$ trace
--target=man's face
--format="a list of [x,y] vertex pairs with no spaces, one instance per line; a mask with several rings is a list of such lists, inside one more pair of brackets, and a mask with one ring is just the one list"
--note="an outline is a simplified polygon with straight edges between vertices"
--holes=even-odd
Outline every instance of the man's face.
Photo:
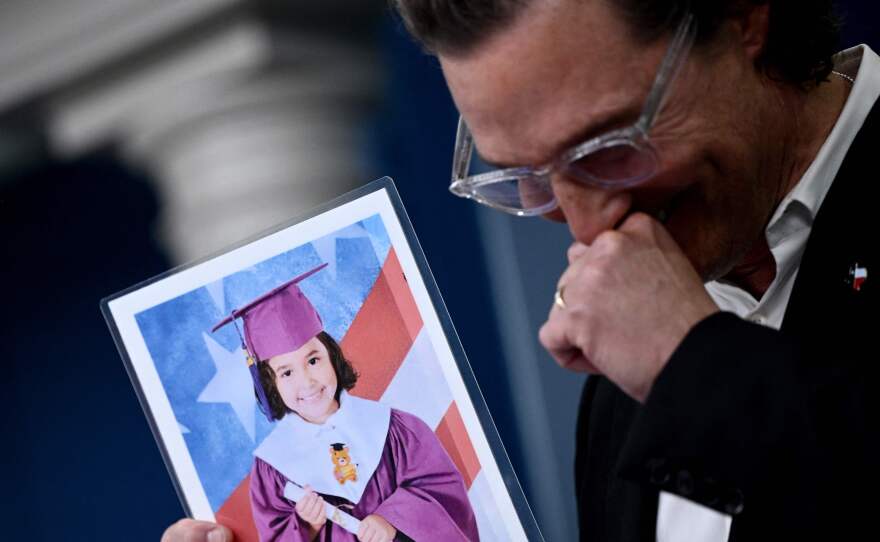
[[[660,156],[658,174],[641,185],[621,192],[590,187],[559,174],[551,182],[560,208],[548,217],[566,221],[575,239],[589,245],[600,232],[616,227],[628,214],[637,211],[667,215],[666,226],[705,281],[727,274],[759,237],[778,197],[778,187],[768,187],[760,182],[772,168],[757,150],[771,147],[772,130],[761,126],[764,93],[751,61],[738,47],[736,31],[726,31],[710,51],[692,51],[649,135]],[[482,158],[498,166],[543,165],[567,148],[606,131],[632,124],[638,117],[670,39],[643,45],[632,38],[632,29],[603,1],[535,3],[510,26],[464,57],[439,58],[455,102],[470,128]]]

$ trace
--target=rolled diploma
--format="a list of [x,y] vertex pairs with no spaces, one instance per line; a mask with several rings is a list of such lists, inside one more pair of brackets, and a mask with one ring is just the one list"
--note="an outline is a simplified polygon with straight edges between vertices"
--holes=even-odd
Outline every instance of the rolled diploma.
[[[351,515],[326,502],[324,502],[325,512],[328,519],[351,533],[356,535],[360,525],[360,521]],[[290,482],[286,482],[283,493],[284,497],[294,502],[298,502],[305,494],[305,491],[300,487]]]

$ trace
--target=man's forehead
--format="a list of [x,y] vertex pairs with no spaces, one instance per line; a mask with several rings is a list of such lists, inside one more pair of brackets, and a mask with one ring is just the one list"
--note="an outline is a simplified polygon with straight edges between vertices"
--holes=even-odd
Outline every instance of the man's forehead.
[[644,96],[638,67],[643,64],[633,43],[627,43],[623,23],[598,2],[564,2],[566,11],[543,6],[529,9],[509,27],[494,35],[474,51],[463,57],[439,57],[456,105],[471,129],[481,155],[489,161],[505,164],[534,164],[542,161],[561,147],[615,122],[639,107]]

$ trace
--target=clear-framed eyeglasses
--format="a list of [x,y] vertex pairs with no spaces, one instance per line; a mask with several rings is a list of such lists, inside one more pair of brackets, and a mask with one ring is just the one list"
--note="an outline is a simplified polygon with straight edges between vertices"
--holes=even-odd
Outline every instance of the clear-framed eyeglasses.
[[471,199],[495,209],[519,216],[534,216],[550,212],[558,206],[550,184],[551,174],[561,173],[586,184],[609,189],[619,189],[633,186],[650,178],[655,174],[659,162],[657,152],[648,135],[676,76],[687,57],[694,40],[696,30],[692,15],[688,14],[681,20],[658,70],[640,116],[633,125],[600,135],[568,149],[553,161],[538,167],[523,166],[470,174],[474,149],[473,137],[463,118],[459,119],[453,162],[451,192],[457,196]]

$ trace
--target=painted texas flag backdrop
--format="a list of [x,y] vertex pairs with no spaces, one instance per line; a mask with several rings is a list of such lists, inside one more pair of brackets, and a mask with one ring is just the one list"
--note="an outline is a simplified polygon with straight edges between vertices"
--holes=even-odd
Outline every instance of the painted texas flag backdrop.
[[258,540],[251,516],[248,491],[249,475],[253,460],[252,452],[272,430],[272,426],[258,410],[238,337],[231,325],[212,334],[209,329],[229,312],[280,284],[326,261],[329,267],[299,284],[322,317],[326,331],[336,339],[361,376],[351,394],[379,401],[421,417],[434,430],[464,478],[478,521],[481,540],[501,540],[505,531],[480,464],[440,366],[436,354],[380,216],[373,216],[135,315],[165,389],[197,471],[217,519],[235,530],[237,540]]

